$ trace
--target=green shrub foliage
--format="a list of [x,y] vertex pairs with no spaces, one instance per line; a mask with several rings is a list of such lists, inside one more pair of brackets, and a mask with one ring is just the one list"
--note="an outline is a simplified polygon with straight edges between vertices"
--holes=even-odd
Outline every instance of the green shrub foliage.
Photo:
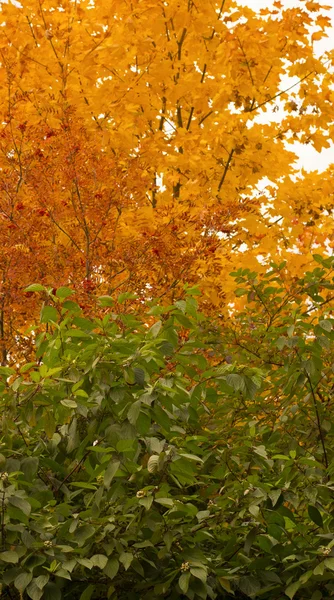
[[53,600],[103,598],[135,600],[156,598],[196,600],[209,598],[320,599],[334,596],[334,528],[333,391],[334,385],[333,330],[330,295],[333,289],[332,260],[315,257],[318,266],[288,288],[284,280],[284,264],[275,266],[262,278],[246,269],[233,274],[239,286],[237,296],[248,295],[244,311],[228,319],[207,319],[197,310],[196,289],[186,289],[183,297],[170,307],[151,301],[143,318],[131,312],[128,296],[100,298],[102,319],[84,316],[67,288],[49,291],[35,285],[44,300],[40,324],[33,329],[36,348],[35,362],[0,369],[2,425],[0,455],[0,567],[3,597]]

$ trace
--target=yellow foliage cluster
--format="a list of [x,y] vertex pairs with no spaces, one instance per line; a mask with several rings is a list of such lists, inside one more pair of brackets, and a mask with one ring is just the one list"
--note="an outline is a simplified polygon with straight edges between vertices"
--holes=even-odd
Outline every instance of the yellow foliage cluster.
[[[284,1],[257,13],[233,0],[24,0],[21,7],[10,3],[1,5],[2,26],[0,31],[0,278],[2,283],[2,336],[13,336],[22,302],[30,302],[23,312],[25,321],[33,314],[32,300],[22,299],[22,288],[34,280],[56,285],[71,284],[83,295],[97,290],[108,294],[119,288],[171,297],[185,281],[200,283],[208,306],[227,306],[233,291],[227,274],[240,264],[262,268],[257,257],[264,263],[289,258],[291,278],[306,265],[315,246],[319,253],[333,243],[333,226],[329,216],[333,212],[332,169],[324,174],[295,174],[295,154],[285,145],[294,141],[312,145],[319,151],[333,142],[333,53],[329,53],[317,59],[312,44],[326,35],[327,11],[320,3],[302,0],[297,8],[284,9]],[[282,88],[282,79],[293,78],[287,89]],[[277,110],[281,111],[282,119],[275,119]]]

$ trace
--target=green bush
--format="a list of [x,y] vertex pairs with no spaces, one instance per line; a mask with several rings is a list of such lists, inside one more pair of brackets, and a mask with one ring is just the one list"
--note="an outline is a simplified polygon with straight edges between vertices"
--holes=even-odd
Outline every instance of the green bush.
[[[245,269],[234,274],[240,286],[236,296],[247,295],[246,310],[226,321],[207,319],[197,310],[196,290],[186,290],[183,299],[166,308],[152,302],[142,318],[127,309],[128,296],[122,295],[114,306],[109,297],[100,298],[103,319],[85,318],[67,288],[60,288],[55,295],[39,286],[27,288],[45,296],[40,325],[31,332],[35,339],[36,361],[0,371],[2,427],[0,455],[1,572],[3,597],[55,600],[109,598],[113,599],[248,598],[274,599],[293,598],[318,600],[334,595],[333,408],[334,366],[330,294],[333,288],[332,261],[315,257],[320,265],[288,289],[284,280],[284,265],[272,265],[271,271],[261,278]],[[124,303],[124,315],[113,311]]]

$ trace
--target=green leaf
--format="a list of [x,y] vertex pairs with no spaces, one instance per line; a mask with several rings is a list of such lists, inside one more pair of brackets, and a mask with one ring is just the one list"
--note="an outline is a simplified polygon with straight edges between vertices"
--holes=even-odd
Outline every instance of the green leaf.
[[31,506],[29,502],[18,496],[9,496],[8,501],[11,504],[22,511],[26,516],[29,516],[31,512]]
[[19,559],[19,558],[18,554],[14,551],[5,551],[0,553],[0,560],[1,560],[8,563],[14,563],[14,564],[18,563]]
[[89,332],[90,332],[96,327],[96,323],[94,321],[78,316],[76,316],[73,320],[73,324],[77,327],[84,331]]
[[94,566],[99,567],[97,568],[103,569],[105,568],[108,561],[108,557],[104,555],[100,554],[95,554],[97,555],[93,555],[90,559]]
[[145,373],[143,369],[138,367],[133,368],[135,381],[138,385],[143,386],[144,386],[145,380]]
[[111,448],[109,447],[102,447],[98,445],[94,446],[89,446],[85,449],[95,453],[110,454],[111,450]]
[[231,373],[226,376],[226,382],[236,391],[246,392],[246,388],[245,384],[244,379],[241,375],[235,373]]
[[96,490],[96,485],[85,482],[82,482],[78,481],[76,482],[72,482],[67,485],[84,489]]
[[279,489],[277,490],[271,490],[268,494],[268,495],[271,500],[273,507],[276,505],[281,495],[281,490]]
[[25,480],[29,482],[32,482],[37,472],[39,463],[39,459],[36,457],[26,457],[21,461],[20,470],[23,472]]
[[138,295],[130,292],[126,292],[119,295],[117,300],[119,304],[121,304],[130,299],[136,299]]
[[104,486],[107,488],[111,487],[110,486],[111,482],[119,468],[120,464],[120,461],[113,461],[115,462],[110,462],[104,474]]
[[170,588],[172,582],[176,575],[174,573],[172,577],[171,577],[166,581],[162,583],[155,585],[154,590],[154,598],[162,598],[167,593]]
[[332,324],[331,320],[328,319],[324,320],[318,321],[321,328],[328,332],[330,332],[332,329]]
[[53,307],[48,305],[43,307],[40,318],[41,323],[57,322],[58,318],[58,314],[56,309]]
[[260,386],[259,384],[253,376],[253,378],[246,376],[244,376],[244,381],[246,392],[247,397],[254,399],[256,393]]
[[72,546],[57,544],[57,547],[60,551],[66,553],[75,551],[74,550],[74,548]]
[[199,579],[204,583],[206,583],[207,576],[207,572],[206,569],[199,567],[191,566],[190,568],[190,572],[194,577]]
[[125,570],[128,570],[132,562],[134,557],[132,553],[126,552],[122,552],[119,557],[119,561],[123,564]]
[[56,296],[61,299],[66,298],[74,294],[74,291],[67,287],[59,287],[56,291]]
[[26,573],[22,573],[16,577],[14,581],[14,585],[19,592],[22,593],[26,588],[28,586],[32,579],[32,573],[28,573],[24,572]]
[[323,527],[323,520],[321,514],[318,509],[314,506],[313,505],[309,505],[308,508],[308,513],[310,518],[314,523],[320,527]]
[[0,376],[2,375],[6,377],[8,377],[15,374],[15,370],[9,367],[0,366]]
[[78,528],[77,528],[73,535],[73,540],[78,543],[78,547],[84,546],[83,545],[88,538],[95,534],[95,529],[93,526],[89,525],[84,525]]
[[259,582],[255,577],[251,576],[245,576],[240,579],[238,585],[241,591],[249,597],[256,596],[259,591],[261,587],[260,583]]
[[77,563],[75,559],[71,559],[71,560],[66,561],[62,563],[62,567],[66,570],[70,572],[72,572]]
[[136,422],[136,428],[137,430],[140,434],[145,436],[149,432],[151,424],[151,420],[149,416],[145,413],[141,412]]
[[79,305],[76,303],[70,300],[64,300],[66,301],[62,304],[62,308],[68,310],[73,313],[76,314],[77,314],[81,313],[81,309]]
[[59,402],[64,406],[68,408],[77,408],[78,404],[74,400],[70,399],[64,399]]
[[144,506],[146,510],[149,510],[151,508],[154,498],[151,494],[150,496],[144,497],[139,500],[139,505]]
[[46,560],[45,556],[29,555],[24,561],[23,565],[31,571],[33,571],[35,568],[44,564]]
[[325,568],[325,566],[324,561],[323,561],[316,566],[313,571],[314,575],[323,575]]
[[323,596],[322,597],[322,592],[318,590],[314,591],[310,600],[322,600]]
[[287,334],[290,339],[293,336],[295,328],[295,325],[294,324],[290,325],[287,329]]
[[110,307],[114,305],[114,301],[112,297],[107,295],[103,296],[100,296],[98,299],[100,305],[104,307]]
[[155,502],[162,505],[162,506],[170,508],[170,507],[174,506],[174,501],[170,498],[155,498]]
[[175,317],[178,322],[184,327],[187,329],[192,329],[193,325],[189,318],[182,314],[178,313],[179,314],[175,314]]
[[188,284],[186,284],[184,288],[187,295],[194,296],[200,296],[201,294],[201,293],[200,289],[196,286],[188,287]]
[[77,389],[79,390],[74,391],[74,395],[77,397],[82,398],[87,398],[89,397],[87,393],[83,390],[81,389]]
[[245,288],[237,288],[235,291],[235,293],[236,297],[240,297],[244,295],[248,294],[249,290]]
[[91,570],[93,567],[94,566],[91,560],[86,558],[77,558],[77,562],[81,565]]
[[200,522],[206,519],[211,515],[210,510],[205,510],[197,512],[196,517],[198,520]]
[[333,571],[334,571],[334,558],[326,558],[324,561],[325,567]]
[[174,303],[177,308],[184,314],[186,310],[186,301],[183,300],[179,300]]
[[244,545],[244,552],[248,555],[253,544],[255,540],[258,533],[258,528],[256,527],[252,528],[248,534],[247,534]]
[[299,579],[300,583],[303,585],[310,579],[313,573],[312,570],[309,570],[301,575]]
[[66,335],[70,338],[74,338],[91,339],[91,335],[90,334],[79,329],[70,329],[72,330],[67,330]]
[[66,570],[62,568],[61,568],[54,572],[55,577],[56,576],[64,579],[71,580],[71,576],[69,572]]
[[122,440],[121,440],[117,443],[116,448],[118,452],[125,453],[132,451],[133,451],[134,447],[134,440],[128,439],[124,439]]
[[46,289],[43,285],[39,284],[32,284],[30,285],[24,289],[24,292],[35,292],[46,291]]
[[183,593],[186,594],[188,590],[189,586],[190,576],[190,572],[186,572],[181,575],[178,582],[180,588]]
[[43,595],[43,590],[40,589],[36,584],[35,580],[32,580],[28,587],[27,586],[26,591],[29,597],[33,600],[40,600],[40,599]]
[[147,334],[149,337],[156,338],[158,335],[160,331],[162,326],[162,322],[160,321],[155,322],[148,331]]
[[104,573],[111,579],[112,579],[117,575],[119,568],[119,562],[116,558],[112,558],[110,559],[109,559],[107,564],[103,570]]
[[24,373],[27,372],[33,368],[39,365],[38,364],[38,363],[34,361],[35,362],[30,362],[25,364],[21,367],[20,368],[20,373]]
[[147,465],[147,469],[149,473],[153,473],[157,471],[159,467],[159,455],[151,455],[149,459]]
[[141,548],[154,547],[154,546],[150,540],[145,540],[141,542],[138,542],[134,544],[133,545],[134,548]]
[[315,255],[312,255],[313,259],[317,262],[322,265],[324,263],[324,259],[321,255],[317,254],[313,254]]
[[301,586],[302,585],[300,581],[298,581],[289,585],[285,590],[285,594],[292,600],[292,599],[298,590]]
[[80,597],[80,600],[90,600],[93,594],[95,587],[95,585],[91,584],[86,587],[86,588],[83,592]]
[[291,457],[281,454],[277,454],[277,455],[272,456],[272,459],[285,460],[287,461],[291,459]]
[[35,542],[35,540],[34,538],[28,531],[24,530],[21,534],[21,538],[22,542],[27,548],[31,548]]
[[154,405],[153,410],[153,414],[152,416],[154,421],[156,421],[161,427],[167,431],[170,431],[171,424],[171,420],[166,411],[162,409],[160,405]]
[[201,463],[203,463],[203,460],[199,457],[196,455],[185,453],[181,453],[180,451],[179,456],[181,456],[188,459],[189,460]]
[[224,590],[232,594],[234,594],[231,587],[230,581],[224,577],[219,577],[218,579],[220,584]]
[[261,446],[254,447],[254,452],[260,456],[264,458],[267,458],[267,454],[266,449],[264,445],[259,445]]
[[159,345],[159,349],[163,356],[170,356],[172,355],[174,351],[174,347],[173,346],[170,342],[166,341],[164,341]]
[[282,350],[283,348],[286,344],[286,338],[282,336],[281,336],[277,339],[276,343],[276,347],[277,346],[279,350]]
[[132,403],[127,415],[129,422],[133,425],[135,425],[139,415],[142,402],[140,401],[142,400],[138,400]]
[[61,590],[53,582],[49,582],[45,587],[43,591],[43,600],[61,600]]

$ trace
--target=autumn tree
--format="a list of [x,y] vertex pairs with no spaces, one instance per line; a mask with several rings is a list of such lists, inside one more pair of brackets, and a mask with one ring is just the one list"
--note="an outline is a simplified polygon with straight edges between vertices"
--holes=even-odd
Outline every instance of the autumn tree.
[[[34,281],[53,286],[70,285],[76,289],[81,303],[94,308],[94,292],[112,294],[116,289],[171,298],[187,283],[199,282],[207,309],[214,306],[223,311],[231,298],[227,274],[245,259],[239,249],[247,247],[247,263],[260,269],[256,256],[261,254],[265,263],[279,255],[283,260],[294,249],[294,260],[287,264],[286,278],[293,278],[309,262],[314,243],[321,253],[331,241],[332,226],[328,216],[332,210],[331,168],[326,174],[298,175],[294,166],[295,154],[285,145],[294,141],[313,145],[318,151],[329,146],[333,137],[332,111],[333,95],[333,52],[317,57],[313,46],[325,35],[329,23],[325,6],[312,0],[300,2],[296,8],[284,9],[284,2],[256,13],[232,0],[195,2],[191,0],[118,0],[88,1],[26,0],[21,4],[1,4],[0,60],[1,64],[0,203],[1,336],[3,362],[14,347],[36,310],[35,298],[22,297],[22,288]],[[278,109],[283,118],[274,118]]]

